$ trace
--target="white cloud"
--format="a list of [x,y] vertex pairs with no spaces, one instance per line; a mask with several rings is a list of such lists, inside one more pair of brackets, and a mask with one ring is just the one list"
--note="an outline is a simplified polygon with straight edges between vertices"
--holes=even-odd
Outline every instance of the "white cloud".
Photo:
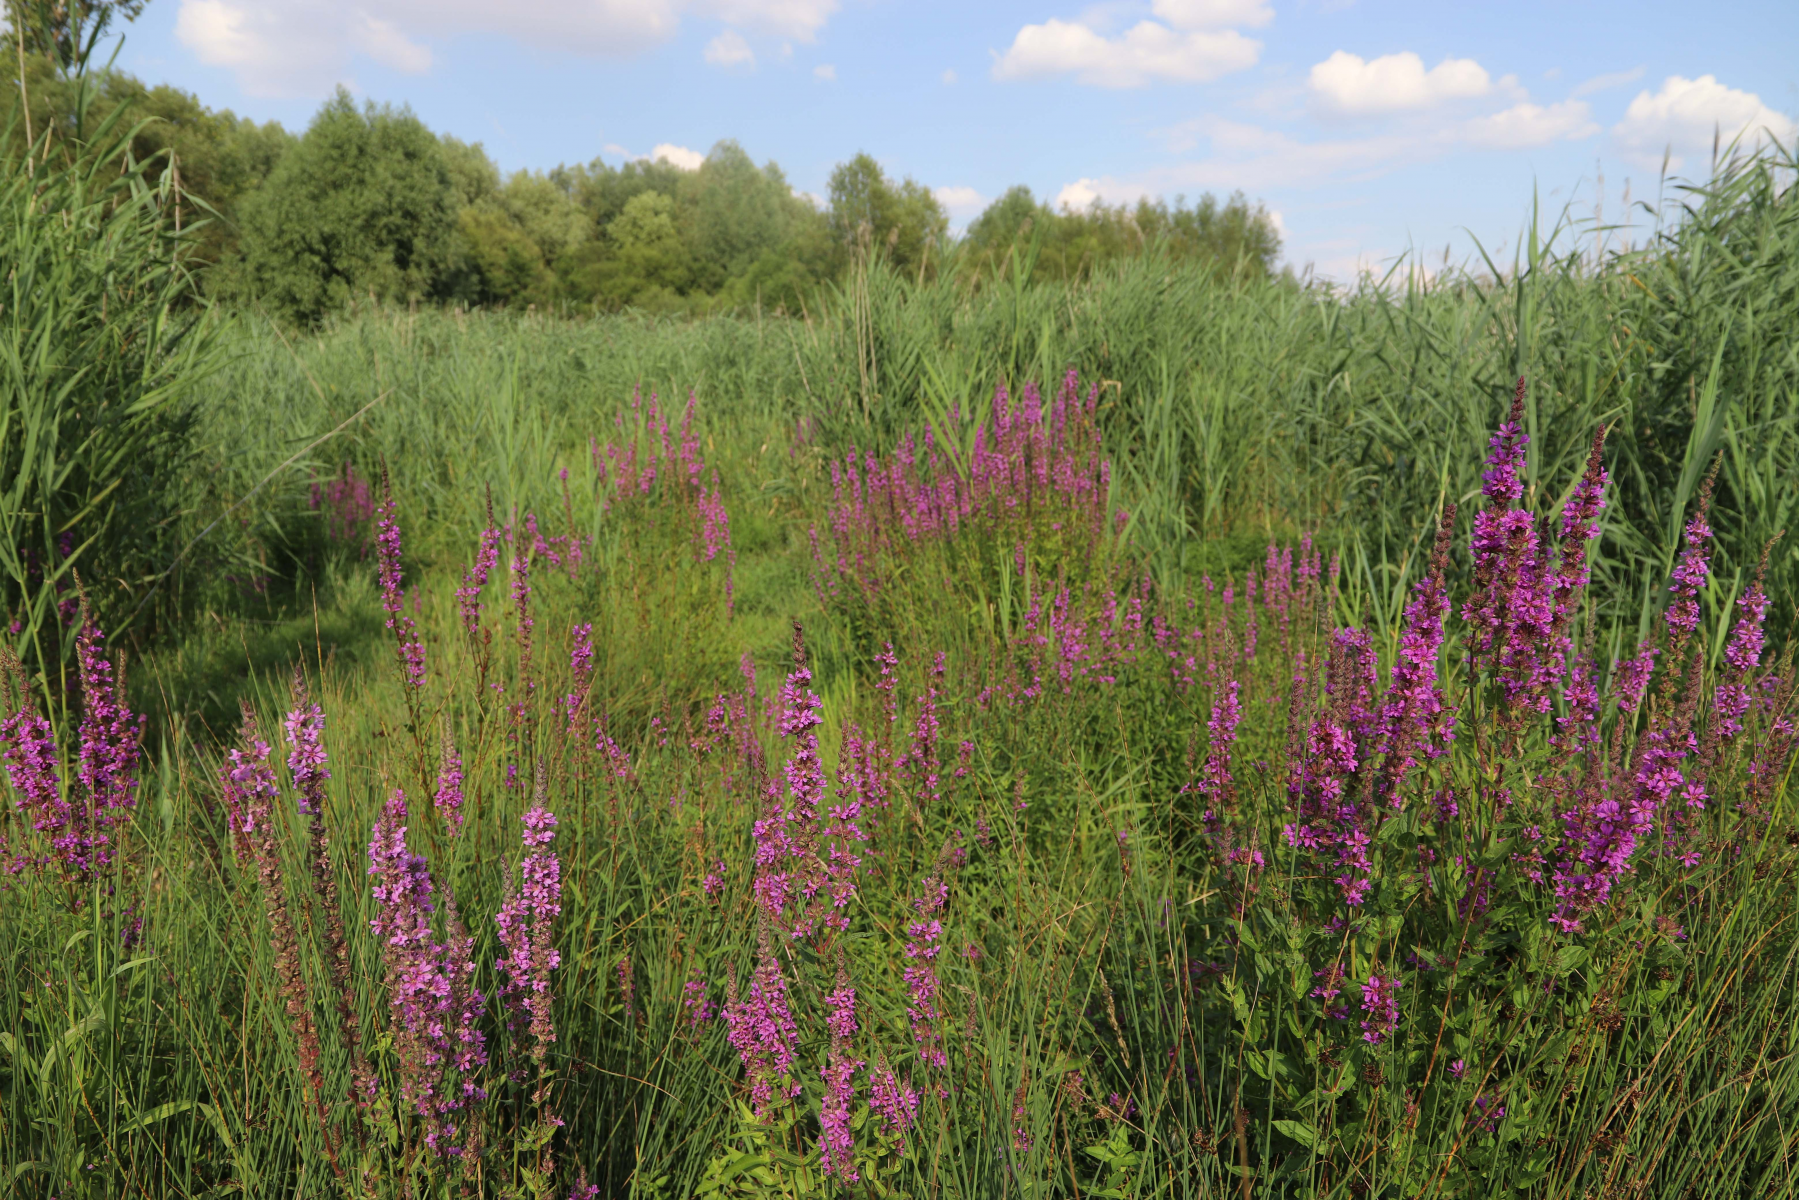
[[1472,59],[1448,59],[1427,71],[1418,55],[1408,51],[1367,60],[1341,49],[1311,68],[1308,81],[1313,97],[1326,112],[1348,116],[1363,116],[1421,109],[1449,100],[1485,96],[1495,89],[1488,72]]
[[728,29],[707,43],[703,52],[704,61],[717,66],[754,65],[754,53],[745,39],[737,31]]
[[1628,70],[1605,73],[1589,78],[1575,87],[1570,94],[1571,98],[1578,98],[1634,82],[1645,74],[1645,69],[1642,65]]
[[306,22],[294,8],[244,5],[223,0],[184,0],[176,19],[176,36],[203,64],[232,68],[245,92],[259,97],[315,93],[340,80],[348,66],[352,30],[347,18],[333,31]]
[[358,12],[354,16],[350,31],[351,42],[357,50],[385,66],[410,74],[419,74],[428,71],[433,62],[430,48],[408,38],[393,22]]
[[1055,207],[1085,211],[1096,203],[1107,202],[1114,204],[1131,203],[1153,194],[1158,190],[1139,181],[1107,177],[1097,178],[1084,177],[1061,187],[1054,200]]
[[1790,118],[1766,106],[1756,94],[1727,87],[1708,74],[1692,80],[1676,75],[1667,78],[1658,92],[1641,91],[1629,105],[1624,119],[1612,131],[1629,156],[1646,167],[1659,165],[1664,150],[1670,151],[1669,169],[1680,170],[1684,154],[1709,154],[1715,133],[1722,147],[1740,136],[1746,145],[1761,141],[1768,133],[1783,140],[1794,138],[1799,129]]
[[181,0],[176,20],[176,38],[202,62],[231,69],[246,92],[260,96],[317,96],[345,77],[354,56],[362,55],[392,69],[417,73],[431,68],[430,41],[470,33],[503,36],[539,50],[602,58],[624,58],[673,38],[685,17],[716,20],[731,27],[728,36],[743,40],[738,30],[810,43],[838,9],[840,0],[543,0],[533,5],[497,5],[488,0]]
[[698,170],[705,160],[705,155],[697,151],[676,144],[662,143],[654,146],[648,158],[653,161],[661,160],[683,170],[694,171]]
[[1072,73],[1079,83],[1112,88],[1138,87],[1157,80],[1195,83],[1209,81],[1256,65],[1262,44],[1233,30],[1178,32],[1153,21],[1141,21],[1119,37],[1109,39],[1085,24],[1052,19],[1041,25],[1024,25],[1006,53],[994,64],[993,77],[1006,81]]
[[[838,0],[703,0],[686,6],[699,13],[716,18],[728,24],[740,26],[779,37],[795,39],[809,44],[839,7]],[[632,0],[611,0],[615,3],[630,3]]]
[[1059,208],[1067,208],[1077,210],[1086,210],[1102,198],[1097,186],[1102,182],[1089,178],[1082,178],[1061,188],[1055,198],[1055,205]]
[[1241,26],[1260,27],[1269,23],[1275,15],[1266,0],[1153,0],[1152,14],[1178,29],[1214,29]]
[[942,72],[941,79],[942,83],[946,85],[954,85],[957,81],[957,73],[952,69],[947,69]]
[[933,195],[953,218],[960,219],[978,214],[987,204],[986,198],[977,190],[968,186],[944,186],[933,189]]
[[823,81],[836,81],[836,67],[831,64],[820,64],[814,68],[813,73],[816,78]]
[[1591,119],[1590,107],[1583,101],[1571,100],[1543,106],[1522,102],[1495,114],[1470,119],[1461,125],[1461,140],[1479,147],[1495,149],[1519,149],[1540,146],[1558,140],[1576,140],[1599,132],[1601,127]]

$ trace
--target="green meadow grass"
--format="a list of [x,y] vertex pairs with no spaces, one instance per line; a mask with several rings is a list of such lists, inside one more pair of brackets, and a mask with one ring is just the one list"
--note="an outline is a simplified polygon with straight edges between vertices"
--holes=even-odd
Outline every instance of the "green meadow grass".
[[[1366,936],[1342,939],[1319,920],[1316,869],[1278,844],[1289,655],[1267,652],[1248,675],[1236,821],[1258,832],[1271,864],[1252,905],[1206,847],[1186,782],[1206,751],[1209,691],[1172,692],[1153,670],[1018,709],[980,707],[966,684],[1011,654],[1003,635],[1054,578],[989,591],[950,557],[919,552],[875,619],[820,600],[810,533],[828,520],[831,463],[917,435],[1071,367],[1095,384],[1123,530],[1108,559],[1064,564],[1059,578],[1115,582],[1145,573],[1169,615],[1306,532],[1342,562],[1335,603],[1316,620],[1365,624],[1388,665],[1442,505],[1477,503],[1483,458],[1518,375],[1528,376],[1528,504],[1553,514],[1602,424],[1613,482],[1582,632],[1609,663],[1651,631],[1701,478],[1721,453],[1702,663],[1715,682],[1735,599],[1799,500],[1799,272],[1789,163],[1764,159],[1682,195],[1689,211],[1644,248],[1596,261],[1558,227],[1482,278],[1391,278],[1340,291],[1175,271],[1149,256],[1073,286],[1031,284],[1027,261],[982,288],[902,281],[876,264],[798,318],[749,313],[697,321],[371,310],[301,337],[251,313],[210,315],[225,358],[196,388],[200,440],[180,483],[187,554],[165,578],[97,601],[120,636],[149,750],[122,866],[84,895],[28,870],[0,893],[0,1186],[19,1196],[452,1195],[461,1186],[422,1167],[413,1126],[355,1144],[308,1104],[254,880],[230,849],[217,773],[246,701],[275,738],[296,666],[328,713],[329,827],[355,960],[349,1002],[368,1031],[388,1012],[363,857],[379,806],[395,786],[414,798],[413,844],[469,922],[483,991],[496,983],[494,927],[529,790],[504,785],[509,761],[545,764],[566,888],[557,932],[554,1195],[585,1175],[606,1197],[793,1196],[830,1192],[812,1154],[831,961],[792,956],[806,1090],[793,1112],[760,1126],[736,1112],[743,1072],[719,1022],[684,1024],[684,985],[701,979],[721,1004],[727,963],[747,982],[758,950],[748,889],[758,801],[724,765],[686,750],[748,655],[765,700],[788,669],[792,623],[804,625],[831,769],[849,722],[905,745],[937,650],[949,652],[944,762],[969,741],[967,768],[933,808],[905,799],[878,817],[843,953],[862,1004],[863,1055],[910,1062],[902,950],[922,883],[959,847],[940,963],[946,1072],[913,1071],[922,1113],[905,1153],[861,1124],[867,1178],[851,1194],[925,1196],[1787,1196],[1799,1191],[1794,825],[1786,776],[1757,824],[1734,816],[1721,771],[1699,868],[1649,863],[1581,938],[1550,937],[1538,895],[1476,930],[1457,909],[1467,890],[1408,895]],[[576,576],[535,569],[535,733],[517,742],[459,627],[454,595],[491,507],[589,540]],[[731,511],[734,611],[724,608],[725,564],[695,562],[690,517],[674,502],[606,506],[592,445],[616,439],[653,392],[676,422],[692,392],[700,443]],[[330,537],[310,491],[345,465],[393,489],[432,682],[420,707],[399,685],[371,550]],[[1332,953],[1404,973],[1400,1043],[1378,1051],[1332,1034],[1305,996]],[[532,1101],[503,1075],[504,1026],[492,1020],[486,1164],[467,1194],[533,1194]],[[573,625],[593,624],[596,699],[634,762],[630,781],[611,779],[558,723]],[[469,827],[457,838],[425,806],[446,719],[469,768]],[[351,1081],[314,925],[304,925],[306,977],[325,1036],[327,1096]],[[503,569],[486,588],[496,680],[521,693]],[[1789,537],[1769,560],[1775,642],[1789,631],[1798,558]],[[901,653],[901,722],[887,727],[871,656],[889,640]],[[281,824],[290,902],[308,914],[300,819]],[[1461,742],[1443,779],[1486,788],[1494,765]],[[1415,950],[1458,963],[1453,987],[1402,963]],[[1499,856],[1496,826],[1471,822],[1459,853]],[[1498,1096],[1511,1115],[1486,1129],[1475,1102]],[[791,746],[760,730],[773,778]],[[1506,770],[1548,761],[1538,738]],[[1445,686],[1472,688],[1451,648]],[[1431,839],[1420,812],[1396,838]]]

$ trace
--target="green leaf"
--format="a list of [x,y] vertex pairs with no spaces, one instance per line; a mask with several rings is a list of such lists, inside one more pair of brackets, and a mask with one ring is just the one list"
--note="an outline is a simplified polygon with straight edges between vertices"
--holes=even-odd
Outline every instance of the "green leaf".
[[1308,1147],[1316,1147],[1317,1131],[1311,1126],[1302,1122],[1284,1119],[1277,1119],[1273,1123],[1276,1130],[1286,1136]]

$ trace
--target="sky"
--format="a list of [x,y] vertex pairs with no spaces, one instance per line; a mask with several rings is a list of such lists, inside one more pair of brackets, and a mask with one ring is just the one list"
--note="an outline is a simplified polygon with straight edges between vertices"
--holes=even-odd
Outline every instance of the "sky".
[[432,129],[482,144],[505,171],[656,155],[691,166],[717,141],[735,138],[755,160],[779,162],[795,190],[822,197],[832,167],[860,151],[934,189],[960,228],[1009,187],[1021,183],[1052,204],[1242,192],[1275,215],[1287,265],[1338,280],[1393,265],[1478,264],[1477,245],[1505,266],[1532,213],[1617,223],[1632,202],[1666,196],[1661,176],[1705,177],[1715,136],[1799,138],[1799,3],[1793,0],[1697,3],[1446,3],[1421,0],[1119,0],[1086,7],[1057,0],[388,0],[154,0],[126,33],[118,64],[146,80],[194,91],[204,103],[300,130],[339,84],[365,99],[409,105]]

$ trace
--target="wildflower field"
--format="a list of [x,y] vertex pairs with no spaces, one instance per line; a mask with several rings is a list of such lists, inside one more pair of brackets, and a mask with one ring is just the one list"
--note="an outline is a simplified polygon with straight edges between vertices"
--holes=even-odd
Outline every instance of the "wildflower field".
[[1543,254],[1493,282],[1335,293],[1126,268],[1107,280],[961,296],[869,267],[817,315],[668,322],[368,311],[302,336],[246,314],[203,334],[225,348],[188,394],[204,425],[154,571],[96,570],[50,533],[4,662],[5,873],[0,902],[0,1187],[17,1196],[1013,1197],[1786,1196],[1799,1192],[1793,547],[1778,536],[1795,504],[1794,203],[1773,165],[1724,180],[1650,251],[1600,267]]

